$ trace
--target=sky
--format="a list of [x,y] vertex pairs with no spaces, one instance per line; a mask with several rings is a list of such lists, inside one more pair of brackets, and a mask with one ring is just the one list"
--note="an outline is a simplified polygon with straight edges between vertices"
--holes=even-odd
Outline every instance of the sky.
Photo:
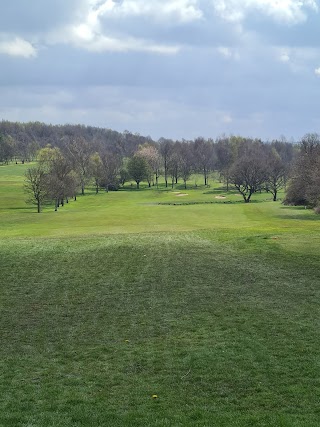
[[34,121],[56,124],[75,123],[110,128],[121,132],[127,130],[155,138],[192,139],[199,136],[215,138],[224,135],[239,135],[270,140],[283,136],[297,140],[307,132],[320,132],[320,0],[9,0],[1,5],[0,26],[0,119],[25,122]]

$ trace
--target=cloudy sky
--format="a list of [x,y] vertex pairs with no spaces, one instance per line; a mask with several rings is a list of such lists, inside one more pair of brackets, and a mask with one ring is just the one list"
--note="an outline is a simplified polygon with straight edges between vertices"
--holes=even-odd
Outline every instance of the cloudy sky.
[[165,137],[190,139],[199,136],[214,138],[224,133],[272,139],[283,135],[297,139],[307,132],[320,132],[320,0],[9,0],[1,4],[0,25],[0,119],[24,121],[41,121],[54,124],[77,123],[111,128],[119,131],[128,130],[157,138]]

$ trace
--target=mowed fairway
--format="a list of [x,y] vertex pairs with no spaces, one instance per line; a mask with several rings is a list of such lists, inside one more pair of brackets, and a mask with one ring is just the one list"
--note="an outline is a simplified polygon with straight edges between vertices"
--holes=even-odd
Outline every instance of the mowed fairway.
[[55,212],[51,206],[38,215],[34,207],[26,205],[22,187],[25,165],[0,166],[0,343],[0,426],[25,427],[167,426],[206,427],[216,426],[317,427],[320,423],[320,219],[311,211],[273,203],[269,194],[254,195],[252,204],[243,204],[239,196],[219,189],[220,184],[205,188],[143,189],[136,191],[128,185],[123,191],[95,194],[91,191]]

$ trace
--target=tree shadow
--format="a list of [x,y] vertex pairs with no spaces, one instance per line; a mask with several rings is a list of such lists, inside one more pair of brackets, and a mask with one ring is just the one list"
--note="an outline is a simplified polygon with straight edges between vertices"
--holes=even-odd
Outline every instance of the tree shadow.
[[309,211],[313,209],[309,208],[305,208],[305,206],[297,206],[287,205],[283,205],[279,208],[282,209],[297,210],[302,211],[309,210]]
[[287,214],[288,215],[283,214],[285,215],[278,215],[277,218],[288,220],[293,220],[306,221],[310,221],[315,222],[320,221],[320,215],[313,214],[313,215],[293,215],[295,214],[291,215]]

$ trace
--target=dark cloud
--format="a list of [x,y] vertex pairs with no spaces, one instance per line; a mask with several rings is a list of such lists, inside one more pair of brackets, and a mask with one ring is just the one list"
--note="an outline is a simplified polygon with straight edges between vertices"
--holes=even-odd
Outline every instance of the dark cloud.
[[307,19],[305,22],[301,22],[294,25],[282,24],[260,14],[256,13],[250,15],[250,19],[246,19],[245,24],[246,29],[254,33],[266,43],[277,45],[282,45],[294,47],[307,47],[320,48],[320,37],[319,14],[309,14]]
[[46,31],[59,25],[62,25],[72,21],[76,18],[80,18],[87,8],[87,2],[83,0],[11,0],[1,5],[0,22],[0,31],[6,33],[33,34],[39,32]]
[[224,22],[216,16],[211,15],[202,17],[203,19],[185,23],[180,23],[176,24],[171,21],[166,22],[153,20],[146,16],[130,17],[125,17],[115,22],[110,16],[106,15],[101,18],[102,29],[106,32],[113,34],[127,34],[139,38],[148,38],[159,41],[163,43],[179,44],[183,46],[205,46],[234,45],[239,42],[239,34],[235,25],[230,23]]
[[167,54],[136,51],[133,46],[126,52],[94,52],[91,45],[80,39],[74,39],[70,27],[76,23],[87,22],[88,1],[71,0],[67,1],[13,0],[2,6],[0,18],[1,32],[35,41],[39,55],[28,59],[1,54],[0,93],[0,118],[25,121],[34,120],[56,123],[80,123],[110,127],[121,131],[127,129],[155,137],[192,138],[200,135],[214,137],[225,132],[272,139],[282,134],[299,137],[308,131],[315,131],[319,123],[317,116],[319,80],[314,71],[320,64],[320,58],[317,53],[320,31],[315,14],[309,14],[308,20],[294,25],[283,24],[256,12],[250,14],[241,23],[227,22],[214,13],[209,1],[199,0],[203,13],[203,18],[187,22],[159,19],[143,16],[112,18],[105,13],[100,22],[99,31],[105,36],[123,39],[130,37],[156,44],[181,46],[177,53]]
[[200,86],[219,80],[224,76],[221,72],[223,67],[227,70],[234,70],[234,63],[227,64],[224,58],[212,49],[188,49],[176,55],[155,55],[148,53],[92,53],[66,47],[57,46],[42,52],[37,59],[27,60],[16,58],[7,58],[3,65],[0,80],[1,85],[77,85],[83,86],[92,85],[114,85],[145,86],[150,88],[163,87],[173,88],[177,87]]

